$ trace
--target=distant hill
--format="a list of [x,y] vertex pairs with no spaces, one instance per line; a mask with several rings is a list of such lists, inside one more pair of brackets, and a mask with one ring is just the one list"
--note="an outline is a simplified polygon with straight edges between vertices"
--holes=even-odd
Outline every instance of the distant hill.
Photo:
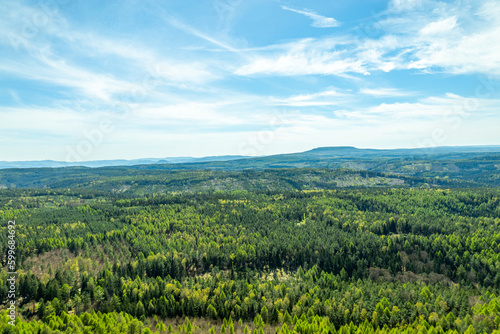
[[[425,161],[434,162],[437,168],[436,162],[443,164],[447,161],[452,161],[476,159],[481,159],[489,157],[500,156],[500,146],[475,146],[453,147],[440,147],[421,149],[360,149],[353,147],[344,146],[340,147],[322,147],[299,153],[295,153],[217,161],[200,161],[172,164],[154,164],[133,166],[132,168],[147,169],[186,170],[206,169],[213,170],[233,170],[279,168],[343,168],[359,170],[369,170],[404,174],[413,173],[416,171],[429,169],[422,165]],[[442,171],[451,172],[457,169],[453,166],[449,166]]]
[[[305,163],[309,167],[330,167],[325,165],[319,166],[314,165],[321,160],[329,160],[337,158],[346,158],[350,159],[359,158],[400,158],[434,156],[434,158],[442,158],[446,159],[451,157],[458,158],[469,158],[471,153],[477,155],[495,153],[500,153],[500,146],[458,146],[405,149],[361,149],[349,146],[338,146],[336,147],[320,147],[304,152],[266,156],[255,157],[235,155],[211,156],[197,158],[191,157],[174,157],[158,158],[103,160],[76,162],[69,162],[48,160],[36,161],[0,161],[0,169],[11,168],[49,168],[72,167],[89,167],[93,168],[119,166],[161,165],[194,164],[192,167],[200,168],[221,169],[291,167],[305,167],[300,165]],[[188,168],[185,166],[172,166],[172,168]]]
[[[500,187],[500,146],[471,146],[467,147],[439,147],[432,149],[399,149],[391,150],[359,149],[352,147],[324,147],[298,153],[258,157],[226,156],[221,157],[118,160],[88,162],[86,166],[71,166],[56,168],[58,162],[41,162],[34,168],[0,169],[0,188],[81,188],[148,193],[168,191],[186,191],[232,189],[250,190],[263,189],[328,189],[334,187],[422,187],[440,186],[445,187]],[[54,164],[49,168],[38,168],[44,164]],[[98,167],[104,164],[117,164],[103,167]]]
[[102,160],[78,162],[69,162],[48,160],[34,161],[0,161],[0,169],[13,168],[49,168],[72,167],[89,167],[93,168],[115,166],[128,166],[154,164],[169,164],[182,163],[197,162],[220,161],[226,161],[245,158],[250,158],[246,156],[226,155],[224,156],[214,156],[197,158],[191,157],[180,157],[158,158],[133,159],[131,160],[120,159],[114,160]]
[[356,156],[380,156],[378,157],[411,156],[434,155],[441,154],[452,154],[475,153],[496,153],[500,152],[500,146],[447,146],[424,148],[411,148],[389,149],[361,149],[349,146],[340,146],[338,147],[323,147],[317,148],[301,153],[304,155],[329,156],[347,156],[351,157]]

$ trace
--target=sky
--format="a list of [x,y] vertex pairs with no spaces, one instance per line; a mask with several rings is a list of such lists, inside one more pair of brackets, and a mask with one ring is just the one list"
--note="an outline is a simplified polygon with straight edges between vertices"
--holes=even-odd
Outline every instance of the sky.
[[386,148],[500,144],[500,1],[368,0],[337,1],[259,0],[108,1],[80,0],[2,0],[0,15],[0,161],[31,160],[85,161],[92,160],[228,155],[265,155],[303,151],[322,146],[353,146],[363,148]]

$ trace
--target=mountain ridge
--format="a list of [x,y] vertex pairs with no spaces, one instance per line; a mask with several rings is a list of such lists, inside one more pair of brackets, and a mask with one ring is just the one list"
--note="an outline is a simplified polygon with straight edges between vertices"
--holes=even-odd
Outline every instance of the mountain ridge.
[[49,160],[17,161],[0,161],[0,169],[21,168],[50,168],[73,167],[88,167],[92,168],[109,167],[132,167],[154,165],[205,164],[231,162],[237,160],[258,162],[276,159],[281,160],[282,163],[298,158],[305,159],[313,159],[352,158],[367,158],[377,156],[382,158],[416,156],[420,157],[434,155],[457,155],[470,153],[477,154],[500,153],[500,145],[472,145],[468,146],[441,146],[426,148],[405,148],[387,149],[357,148],[353,146],[333,146],[317,147],[303,152],[287,153],[262,156],[224,155],[219,156],[193,157],[176,157],[154,158],[100,160],[76,162],[72,162]]

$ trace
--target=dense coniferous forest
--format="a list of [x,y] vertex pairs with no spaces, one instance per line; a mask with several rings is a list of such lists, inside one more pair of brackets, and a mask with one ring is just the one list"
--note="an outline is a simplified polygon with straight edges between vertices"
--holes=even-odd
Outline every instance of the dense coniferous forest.
[[[497,333],[500,327],[500,200],[499,188],[450,188],[461,183],[437,184],[405,175],[405,183],[390,182],[401,176],[362,171],[309,169],[246,171],[151,172],[149,181],[141,176],[111,177],[74,187],[44,188],[13,188],[0,190],[0,221],[16,220],[16,245],[18,318],[14,327],[8,325],[7,304],[3,304],[1,328],[4,332],[31,333],[425,333]],[[167,185],[183,184],[187,175],[192,184],[237,179],[242,186],[240,190],[212,187],[194,188],[190,191],[158,192],[138,184],[158,185],[160,179],[170,180]],[[3,223],[0,235],[3,268],[8,264],[8,227]],[[6,302],[9,289],[7,269],[0,273],[0,299]],[[366,183],[343,184],[351,189],[340,188],[339,180],[352,182],[361,179]]]

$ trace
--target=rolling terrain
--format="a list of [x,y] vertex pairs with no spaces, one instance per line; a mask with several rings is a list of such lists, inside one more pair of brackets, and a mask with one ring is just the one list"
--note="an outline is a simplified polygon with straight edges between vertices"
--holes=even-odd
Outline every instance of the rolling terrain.
[[[250,158],[209,158],[205,161],[98,167],[10,168],[0,170],[0,222],[15,221],[15,227],[0,226],[0,260],[4,269],[0,273],[0,300],[5,301],[11,287],[7,271],[16,270],[17,316],[14,333],[244,333],[268,334],[359,333],[498,333],[500,329],[500,182],[500,155],[495,147],[441,148],[432,151],[398,150],[362,150],[350,147],[319,148],[302,153]],[[7,303],[0,303],[0,332],[9,332]],[[14,240],[16,268],[7,270],[11,262]]]
[[243,189],[250,190],[301,189],[328,189],[337,187],[376,186],[429,187],[435,186],[452,187],[475,187],[480,186],[495,187],[500,185],[500,147],[480,147],[436,148],[432,150],[415,150],[411,149],[391,150],[367,150],[347,147],[320,148],[302,153],[250,158],[241,158],[229,160],[206,158],[213,161],[167,164],[147,164],[91,168],[87,167],[5,169],[0,170],[0,188],[61,188],[72,187],[118,191],[138,190],[141,194],[168,191],[193,191]]

